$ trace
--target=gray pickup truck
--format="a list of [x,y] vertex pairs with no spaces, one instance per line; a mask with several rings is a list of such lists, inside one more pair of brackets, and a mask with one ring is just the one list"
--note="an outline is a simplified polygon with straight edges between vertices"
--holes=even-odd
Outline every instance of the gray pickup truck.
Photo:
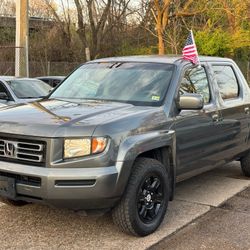
[[210,57],[200,57],[201,66],[195,66],[179,57],[144,56],[100,59],[83,64],[71,74],[44,100],[2,108],[0,114],[0,196],[5,198],[6,202],[18,205],[24,202],[38,202],[76,210],[83,209],[112,209],[113,221],[124,231],[141,237],[154,232],[163,220],[169,202],[174,196],[175,183],[208,170],[222,165],[234,160],[240,160],[243,172],[246,176],[250,176],[250,93],[248,85],[236,64],[229,59]]

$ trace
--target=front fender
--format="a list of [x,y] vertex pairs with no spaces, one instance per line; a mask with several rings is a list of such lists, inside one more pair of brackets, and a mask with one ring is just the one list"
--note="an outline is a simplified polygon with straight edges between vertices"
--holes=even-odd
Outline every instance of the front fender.
[[161,130],[133,136],[126,138],[120,145],[117,158],[117,168],[118,172],[117,187],[117,192],[121,195],[124,191],[127,183],[132,170],[133,164],[136,158],[141,154],[148,151],[160,148],[167,147],[171,149],[169,152],[171,152],[171,159],[172,159],[171,163],[173,170],[173,179],[175,184],[176,164],[176,146],[175,131],[171,130]]

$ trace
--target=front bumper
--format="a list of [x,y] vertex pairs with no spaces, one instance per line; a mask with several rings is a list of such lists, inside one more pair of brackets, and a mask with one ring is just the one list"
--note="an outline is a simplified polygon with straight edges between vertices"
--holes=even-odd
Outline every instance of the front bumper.
[[113,207],[121,196],[117,194],[117,184],[118,172],[116,166],[93,168],[49,168],[25,165],[1,161],[0,162],[0,176],[5,176],[15,179],[16,200],[22,200],[30,202],[39,202],[52,205],[54,206],[68,208],[76,210],[83,209],[104,209]]

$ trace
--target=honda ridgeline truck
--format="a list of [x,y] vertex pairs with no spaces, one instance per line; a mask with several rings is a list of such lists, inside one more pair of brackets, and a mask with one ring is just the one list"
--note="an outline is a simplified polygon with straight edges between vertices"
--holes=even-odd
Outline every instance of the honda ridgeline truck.
[[200,57],[201,66],[195,66],[179,57],[137,56],[131,57],[100,59],[83,64],[71,74],[44,100],[2,108],[0,112],[0,196],[15,205],[25,202],[39,202],[59,207],[64,207],[76,210],[105,209],[112,209],[114,222],[124,231],[139,236],[144,236],[154,232],[163,220],[169,201],[174,198],[175,183],[234,160],[239,160],[244,174],[250,177],[250,93],[248,85],[237,65],[230,59],[210,57]]

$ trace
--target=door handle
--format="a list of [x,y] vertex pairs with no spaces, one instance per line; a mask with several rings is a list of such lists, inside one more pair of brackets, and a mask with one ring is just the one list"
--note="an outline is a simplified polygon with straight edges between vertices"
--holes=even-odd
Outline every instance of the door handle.
[[250,111],[249,107],[245,107],[244,110],[245,114],[249,114],[250,112]]
[[212,114],[212,118],[213,122],[218,122],[219,120],[219,115],[218,114],[214,114],[213,116]]

